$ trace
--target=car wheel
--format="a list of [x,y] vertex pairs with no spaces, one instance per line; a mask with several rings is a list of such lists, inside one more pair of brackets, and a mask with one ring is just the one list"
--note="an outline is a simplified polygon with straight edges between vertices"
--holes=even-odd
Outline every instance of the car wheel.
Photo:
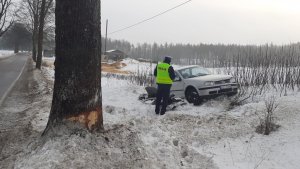
[[202,102],[201,101],[200,97],[197,92],[196,89],[192,88],[188,88],[185,95],[186,99],[189,103],[194,103],[194,105],[198,105]]

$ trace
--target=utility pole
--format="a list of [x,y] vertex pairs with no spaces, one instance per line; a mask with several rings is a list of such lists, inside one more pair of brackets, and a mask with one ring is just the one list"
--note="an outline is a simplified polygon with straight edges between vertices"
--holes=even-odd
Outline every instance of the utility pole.
[[106,54],[107,48],[107,36],[108,22],[108,18],[106,21],[106,29],[105,42],[104,55]]

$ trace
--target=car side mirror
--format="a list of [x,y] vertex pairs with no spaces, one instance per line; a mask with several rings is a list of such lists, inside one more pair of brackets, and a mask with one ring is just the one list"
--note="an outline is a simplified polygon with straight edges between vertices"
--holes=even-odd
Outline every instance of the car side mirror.
[[172,81],[176,82],[181,81],[181,78],[177,76],[176,76],[174,80]]

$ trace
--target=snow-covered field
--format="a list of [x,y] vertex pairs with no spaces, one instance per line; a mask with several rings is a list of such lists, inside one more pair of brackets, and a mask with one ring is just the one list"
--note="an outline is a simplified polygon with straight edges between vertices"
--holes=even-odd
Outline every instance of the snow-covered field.
[[[287,96],[280,97],[275,91],[270,91],[263,95],[258,95],[241,105],[228,110],[229,102],[227,98],[220,98],[206,102],[200,106],[195,106],[188,104],[168,112],[163,116],[154,115],[154,105],[141,103],[137,97],[145,92],[143,87],[132,84],[125,80],[119,80],[112,78],[102,78],[102,84],[104,119],[105,129],[114,131],[103,135],[93,135],[89,133],[81,133],[61,138],[54,138],[39,148],[16,161],[16,168],[137,168],[152,168],[179,169],[183,168],[212,169],[218,168],[225,169],[300,169],[300,163],[300,104],[300,92],[289,91]],[[254,131],[263,117],[266,110],[265,103],[271,96],[275,96],[279,106],[275,111],[276,123],[281,126],[278,131],[274,132],[267,136],[258,134]],[[142,63],[127,58],[124,62],[128,65],[121,70],[134,72],[141,68],[152,72],[150,63]],[[37,123],[32,123],[34,129],[40,129],[46,124],[49,112],[40,111],[36,118]],[[53,81],[54,75],[53,67],[47,67],[41,72],[48,80]],[[115,130],[115,126],[121,126]]]
[[14,52],[9,50],[0,50],[0,59],[3,59],[8,57],[12,55],[13,55]]
[[[300,99],[300,93],[289,93],[288,96],[278,97],[279,108],[275,111],[276,122],[281,125],[280,131],[275,132],[268,136],[265,136],[255,133],[255,127],[259,124],[259,120],[263,117],[263,113],[266,111],[264,101],[270,97],[277,94],[273,91],[261,96],[257,96],[252,100],[241,106],[237,107],[230,111],[225,111],[229,104],[226,98],[210,101],[198,107],[189,104],[179,108],[174,111],[169,111],[166,116],[158,116],[154,115],[154,106],[150,105],[145,105],[137,100],[139,94],[144,93],[143,87],[136,86],[132,85],[125,81],[113,79],[103,79],[102,85],[103,93],[103,101],[106,112],[104,119],[105,123],[110,124],[119,124],[125,123],[131,120],[138,124],[141,129],[141,135],[146,144],[145,148],[166,160],[169,168],[180,168],[172,158],[167,158],[164,156],[173,156],[175,151],[184,151],[178,149],[173,145],[174,141],[178,141],[180,146],[185,147],[186,151],[195,152],[205,156],[221,169],[251,169],[255,168],[270,169],[296,169],[300,167],[300,163],[298,159],[300,152],[300,107],[298,103]],[[182,157],[183,163],[188,163],[196,159],[191,160],[188,153],[187,157]],[[190,168],[198,168],[194,163]]]

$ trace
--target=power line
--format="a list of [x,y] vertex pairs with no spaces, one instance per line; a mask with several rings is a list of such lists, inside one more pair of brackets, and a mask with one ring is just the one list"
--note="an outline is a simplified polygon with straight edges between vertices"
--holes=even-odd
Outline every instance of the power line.
[[192,1],[193,0],[190,0],[186,1],[182,3],[167,10],[160,13],[149,18],[143,20],[134,24],[120,29],[112,32],[110,33],[109,34],[109,35],[117,33],[122,31],[133,27],[143,23],[150,20],[155,18],[166,13],[175,9],[188,3]]

